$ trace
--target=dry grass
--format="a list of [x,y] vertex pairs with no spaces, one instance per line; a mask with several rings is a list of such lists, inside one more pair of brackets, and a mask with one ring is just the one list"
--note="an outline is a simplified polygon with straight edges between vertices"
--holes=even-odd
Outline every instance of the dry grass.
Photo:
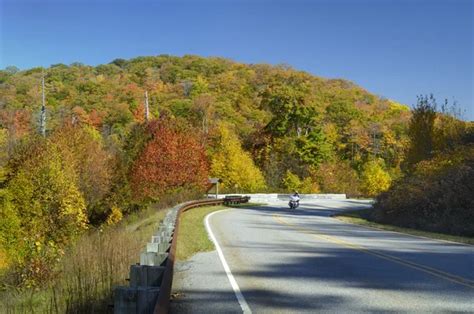
[[127,284],[126,279],[128,278],[130,265],[139,261],[139,254],[148,239],[156,229],[167,211],[152,208],[146,212],[131,217],[118,226],[92,231],[82,237],[67,251],[65,256],[58,265],[56,278],[42,289],[28,290],[22,290],[10,289],[0,294],[0,312],[13,313],[103,313],[112,312],[111,304],[113,304],[112,295],[114,286]]
[[113,295],[113,288],[118,285],[127,285],[130,266],[138,262],[140,253],[166,214],[166,209],[185,201],[198,198],[195,192],[182,192],[169,195],[161,199],[159,203],[149,207],[147,210],[129,215],[118,225],[101,229],[92,230],[80,238],[67,250],[55,269],[56,277],[50,282],[40,288],[30,289],[19,289],[2,282],[3,289],[0,293],[0,313],[112,313]]

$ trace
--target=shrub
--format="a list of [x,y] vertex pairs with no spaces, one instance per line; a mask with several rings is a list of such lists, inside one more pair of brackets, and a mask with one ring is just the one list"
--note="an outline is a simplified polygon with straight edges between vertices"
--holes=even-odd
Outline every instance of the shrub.
[[376,200],[374,217],[376,221],[435,232],[441,232],[455,235],[474,236],[474,195],[474,146],[463,146],[454,152],[438,156],[433,159],[420,162],[416,167],[413,173],[396,181],[389,190],[381,194]]

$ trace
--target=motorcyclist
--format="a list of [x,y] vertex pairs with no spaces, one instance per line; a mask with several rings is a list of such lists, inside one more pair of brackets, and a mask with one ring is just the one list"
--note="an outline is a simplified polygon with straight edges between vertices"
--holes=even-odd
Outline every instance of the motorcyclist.
[[[296,191],[290,196],[290,200],[289,204],[290,208],[297,208],[299,205],[300,197],[297,191]],[[292,203],[295,203],[295,206],[292,206]]]
[[293,197],[296,201],[298,204],[299,206],[300,197],[298,192],[296,190],[293,195]]

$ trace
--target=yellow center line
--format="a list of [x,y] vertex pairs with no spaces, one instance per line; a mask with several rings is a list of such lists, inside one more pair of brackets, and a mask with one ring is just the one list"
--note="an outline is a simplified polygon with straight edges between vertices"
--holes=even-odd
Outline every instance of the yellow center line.
[[469,279],[452,274],[427,266],[423,265],[373,250],[360,245],[356,244],[328,235],[320,233],[310,229],[301,227],[293,223],[288,222],[275,213],[273,216],[276,221],[280,223],[291,227],[296,230],[310,235],[316,238],[358,251],[371,255],[414,269],[427,273],[439,278],[474,289],[474,281],[469,280]]

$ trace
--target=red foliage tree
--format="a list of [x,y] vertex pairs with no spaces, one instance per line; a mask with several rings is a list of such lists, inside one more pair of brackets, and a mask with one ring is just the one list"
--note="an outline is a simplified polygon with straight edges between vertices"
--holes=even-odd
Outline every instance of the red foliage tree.
[[19,109],[15,110],[4,110],[0,111],[0,125],[2,125],[9,130],[10,137],[15,138],[20,138],[27,134],[31,131],[31,112],[27,110],[23,109]]
[[102,126],[103,120],[104,112],[100,112],[95,109],[91,109],[93,110],[89,113],[89,120],[91,125],[97,128],[99,128]]
[[135,121],[142,122],[144,122],[145,118],[145,107],[143,104],[139,104],[135,110],[132,113],[134,117]]
[[206,157],[205,150],[201,143],[199,134],[193,131],[188,128],[184,128],[176,124],[176,121],[166,118],[150,121],[146,130],[152,135],[152,139],[147,143],[141,153],[135,161],[132,167],[130,175],[130,179],[133,195],[136,200],[146,200],[155,199],[164,194],[180,188],[195,188],[204,190],[207,183],[208,173],[208,161]]

